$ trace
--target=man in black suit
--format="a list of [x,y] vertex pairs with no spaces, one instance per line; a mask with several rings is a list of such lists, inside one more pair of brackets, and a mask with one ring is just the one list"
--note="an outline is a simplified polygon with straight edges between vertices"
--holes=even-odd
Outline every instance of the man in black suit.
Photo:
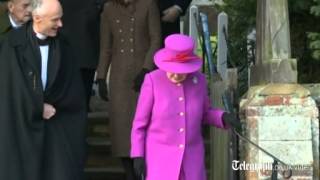
[[159,5],[161,16],[162,39],[164,40],[166,36],[167,36],[174,33],[180,33],[180,26],[179,24],[180,20],[180,16],[183,16],[186,12],[192,0],[159,0]]
[[81,71],[82,77],[86,92],[87,105],[89,105],[89,102],[92,90],[92,86],[94,78],[95,71],[98,63],[99,49],[99,41],[100,11],[99,7],[102,7],[103,0],[60,0],[63,8],[64,13],[62,19],[64,23],[64,27],[61,29],[61,33],[65,36],[70,43],[74,54]]
[[15,30],[10,31],[3,40],[0,52],[0,84],[4,85],[0,90],[0,180],[82,180],[84,176],[83,172],[85,160],[85,149],[86,121],[87,115],[81,76],[68,42],[58,33],[58,29],[62,27],[62,9],[58,0],[32,0],[32,21]]

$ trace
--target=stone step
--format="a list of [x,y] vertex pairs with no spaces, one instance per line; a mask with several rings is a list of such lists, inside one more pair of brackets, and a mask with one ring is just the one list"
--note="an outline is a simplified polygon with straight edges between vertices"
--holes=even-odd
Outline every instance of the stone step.
[[87,136],[90,137],[98,137],[109,138],[110,136],[110,129],[109,125],[105,124],[90,124],[89,126],[88,124],[87,131]]
[[[93,126],[93,127],[90,133],[89,132],[89,137],[86,139],[89,151],[89,152],[94,153],[105,152],[103,153],[111,154],[111,150],[110,131],[109,127],[106,125],[96,125],[98,126]],[[204,141],[206,153],[206,156],[209,156],[210,150],[210,144],[211,140],[209,138],[205,138]]]
[[88,113],[88,120],[89,124],[93,122],[96,123],[108,123],[109,121],[109,113],[106,111],[100,111],[98,112],[92,112]]
[[[102,180],[103,178],[112,180],[115,179],[120,180],[124,178],[124,171],[121,164],[121,161],[117,158],[111,156],[111,143],[109,139],[108,138],[100,137],[89,137],[88,139],[87,137],[88,149],[88,159],[86,165],[86,174],[87,180]],[[205,140],[204,143],[205,141],[206,154],[207,158],[205,159],[206,167],[210,167],[210,158],[208,150],[210,143],[209,145],[210,140]]]
[[123,168],[85,168],[85,170],[86,180],[125,180],[125,174]]
[[88,120],[87,133],[89,137],[108,137],[110,134],[109,123],[108,112],[92,112],[88,114]]
[[111,142],[110,142],[109,138],[101,137],[87,137],[87,144],[90,146],[97,146],[101,147],[102,146],[107,147],[111,146]]
[[97,153],[93,154],[89,154],[88,157],[86,165],[86,167],[97,168],[103,168],[110,167],[117,168],[121,168],[122,166],[121,162],[119,158],[110,156],[109,154],[103,153]]
[[109,107],[109,102],[106,102],[101,99],[97,96],[92,96],[90,100],[90,108],[92,112],[100,112],[107,111]]
[[86,141],[87,141],[88,148],[88,152],[89,154],[96,153],[103,153],[107,154],[111,156],[111,143],[109,138],[103,137],[88,137]]
[[88,139],[87,137],[88,149],[88,158],[86,164],[85,172],[86,176],[86,180],[104,180],[108,179],[109,180],[120,180],[124,179],[124,170],[123,170],[121,162],[119,158],[113,157],[111,155],[111,144],[109,140],[109,139],[102,137],[89,137]]

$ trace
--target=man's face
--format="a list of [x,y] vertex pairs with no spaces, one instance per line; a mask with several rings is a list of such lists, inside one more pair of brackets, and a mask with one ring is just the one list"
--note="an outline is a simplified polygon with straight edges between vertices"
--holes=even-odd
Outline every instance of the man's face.
[[11,15],[11,16],[17,24],[23,24],[27,22],[31,19],[31,7],[30,0],[12,0],[8,2],[8,6],[9,12]]
[[38,26],[39,24],[40,32],[38,32],[49,37],[54,37],[57,35],[58,29],[62,27],[62,21],[61,19],[63,14],[62,11],[61,7],[60,6],[58,7],[53,7],[45,13],[39,17]]

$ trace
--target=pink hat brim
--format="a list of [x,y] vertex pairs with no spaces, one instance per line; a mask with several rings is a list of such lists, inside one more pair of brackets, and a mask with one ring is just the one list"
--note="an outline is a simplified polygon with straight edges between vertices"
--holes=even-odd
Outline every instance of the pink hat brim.
[[189,60],[186,62],[169,62],[165,60],[167,60],[171,57],[168,56],[167,50],[164,48],[155,53],[154,57],[154,61],[156,65],[158,68],[167,72],[176,73],[190,73],[198,71],[202,66],[202,60],[200,57],[193,59]]

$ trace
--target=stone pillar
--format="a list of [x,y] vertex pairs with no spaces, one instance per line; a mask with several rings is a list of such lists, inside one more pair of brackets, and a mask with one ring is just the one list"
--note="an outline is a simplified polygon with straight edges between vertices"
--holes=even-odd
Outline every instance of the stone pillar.
[[297,83],[297,68],[296,59],[291,58],[290,36],[289,23],[288,7],[287,0],[257,0],[257,15],[256,20],[257,28],[256,26],[257,32],[256,37],[257,41],[256,54],[256,58],[255,65],[251,69],[251,74],[250,85],[257,85],[269,83]]
[[[318,109],[315,102],[310,96],[310,92],[301,86],[296,84],[271,84],[251,87],[245,98],[240,102],[240,114],[241,120],[245,125],[245,136],[274,155],[281,160],[291,166],[293,170],[293,175],[291,179],[319,179],[319,128]],[[254,180],[257,179],[269,179],[271,175],[271,164],[273,161],[270,157],[241,140],[240,145],[241,159],[240,163],[246,162],[247,166],[247,171],[241,171],[242,179]],[[281,178],[281,170],[277,176]]]
[[227,41],[228,23],[228,16],[225,12],[221,12],[218,16],[218,30],[217,37],[218,35],[217,61],[217,70],[223,80],[227,80],[228,79],[227,74],[227,54],[228,50]]
[[[198,39],[199,33],[197,29],[197,22],[195,21],[199,20],[198,13],[199,15],[199,11],[197,6],[193,5],[190,7],[189,18],[189,22],[188,20],[189,26],[189,36],[193,38],[195,42],[198,42]],[[198,47],[195,47],[194,49],[194,53],[197,53],[197,49]],[[197,46],[198,43],[196,43],[196,46]]]
[[[289,22],[288,7],[287,0],[257,0],[257,38],[256,59],[255,64],[250,71],[250,88],[245,98],[241,101],[240,106],[241,118],[245,125],[244,135],[268,151],[284,162],[288,164],[293,171],[293,175],[291,179],[319,179],[319,129],[318,110],[315,101],[310,96],[310,92],[305,88],[297,84],[297,69],[296,60],[291,57]],[[245,169],[251,168],[252,170],[242,171],[243,178],[248,179],[270,179],[272,166],[272,159],[262,152],[250,145],[242,142],[240,146],[242,155],[242,162],[246,162]]]

